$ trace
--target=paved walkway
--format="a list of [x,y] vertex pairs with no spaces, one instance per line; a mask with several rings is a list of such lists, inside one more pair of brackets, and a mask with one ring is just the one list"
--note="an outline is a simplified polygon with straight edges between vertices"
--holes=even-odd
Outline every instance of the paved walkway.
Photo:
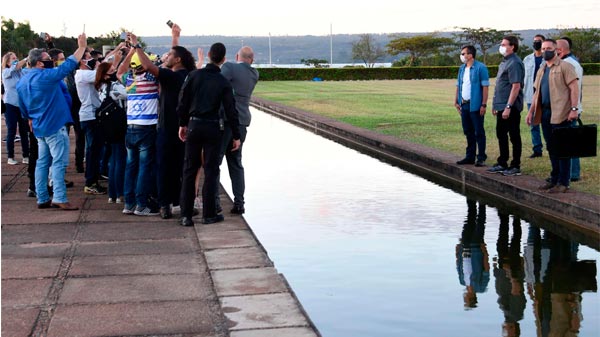
[[[88,196],[83,193],[84,175],[75,173],[73,157],[66,178],[75,182],[75,187],[68,189],[69,201],[81,209],[73,212],[51,209],[37,210],[35,198],[26,197],[28,183],[26,165],[6,165],[6,146],[2,144],[2,197],[1,201],[2,245],[2,337],[41,336],[57,337],[92,336],[230,336],[237,337],[272,336],[306,337],[319,335],[283,277],[277,270],[243,218],[226,214],[224,223],[202,226],[199,217],[195,219],[198,224],[193,228],[178,226],[177,219],[163,220],[159,216],[143,217],[121,214],[122,204],[107,204],[107,196]],[[231,201],[223,193],[224,209],[231,209]],[[16,159],[20,160],[20,144],[16,143]]]

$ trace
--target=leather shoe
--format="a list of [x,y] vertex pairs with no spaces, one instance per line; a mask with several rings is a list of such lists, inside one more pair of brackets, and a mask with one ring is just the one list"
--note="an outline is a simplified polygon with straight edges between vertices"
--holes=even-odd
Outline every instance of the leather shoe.
[[542,157],[542,152],[534,152],[533,154],[529,156],[529,158],[533,158]]
[[461,160],[456,162],[456,164],[461,165],[470,164],[474,164],[475,162],[475,160],[465,158]]
[[48,201],[43,203],[37,204],[37,208],[40,209],[44,209],[51,208],[52,206],[52,205],[51,201]]
[[160,215],[162,219],[168,219],[172,218],[172,212],[170,207],[168,206],[166,207],[160,207]]
[[74,186],[74,182],[73,181],[65,180],[65,184],[66,188],[70,188]]
[[243,206],[239,206],[235,205],[230,211],[231,214],[238,214],[240,215],[245,213],[245,208]]
[[210,224],[224,221],[224,216],[221,214],[217,214],[216,216],[212,217],[204,217],[202,223],[205,224]]
[[53,203],[50,205],[54,208],[59,208],[63,210],[68,211],[78,210],[79,208],[76,206],[71,205],[69,202],[65,202],[67,203]]
[[180,225],[183,226],[187,227],[194,226],[194,223],[192,219],[187,217],[182,217],[179,222]]
[[475,165],[473,166],[478,167],[485,167],[486,165],[484,161],[476,161]]

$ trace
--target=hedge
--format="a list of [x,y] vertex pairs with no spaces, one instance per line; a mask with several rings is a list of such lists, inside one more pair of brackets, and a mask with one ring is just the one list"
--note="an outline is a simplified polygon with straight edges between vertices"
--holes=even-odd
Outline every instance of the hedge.
[[[258,68],[261,81],[304,81],[316,79],[327,81],[373,80],[442,79],[453,79],[457,77],[459,66],[445,66],[443,67],[403,67],[381,68]],[[600,63],[582,64],[585,75],[600,75]],[[498,65],[490,65],[488,68],[490,77],[494,78],[497,75]]]

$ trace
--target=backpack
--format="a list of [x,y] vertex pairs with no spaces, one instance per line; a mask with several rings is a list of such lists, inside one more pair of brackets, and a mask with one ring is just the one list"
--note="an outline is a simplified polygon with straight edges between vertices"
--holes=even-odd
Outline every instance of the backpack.
[[110,95],[110,90],[112,87],[112,83],[106,87],[105,97],[101,104],[96,110],[95,115],[96,119],[99,124],[106,141],[109,143],[118,143],[124,141],[127,127],[127,121],[126,110],[119,105]]

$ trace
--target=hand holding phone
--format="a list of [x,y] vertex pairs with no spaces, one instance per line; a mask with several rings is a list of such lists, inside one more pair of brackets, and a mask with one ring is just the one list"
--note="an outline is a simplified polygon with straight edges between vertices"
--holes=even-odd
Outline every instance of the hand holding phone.
[[173,27],[173,22],[170,20],[168,20],[166,24],[171,28]]

